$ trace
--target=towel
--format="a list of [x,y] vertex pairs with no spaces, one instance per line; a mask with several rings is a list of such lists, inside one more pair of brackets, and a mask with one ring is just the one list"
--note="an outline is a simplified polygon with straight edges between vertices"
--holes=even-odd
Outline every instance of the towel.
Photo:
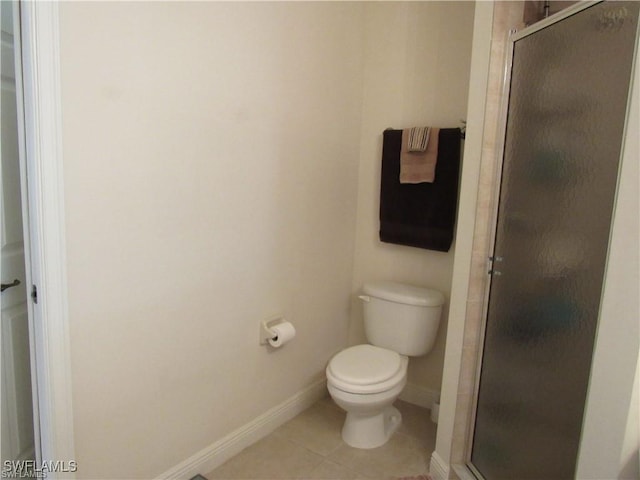
[[403,131],[403,136],[408,135],[408,145],[407,152],[425,152],[429,141],[430,127],[415,127]]
[[[439,128],[432,128],[425,127],[408,129],[402,131],[402,143],[400,161],[400,172],[399,177],[400,183],[407,184],[413,184],[426,182],[430,183],[434,182],[437,161],[439,132]],[[427,129],[427,134],[420,134],[419,131]],[[424,151],[419,149],[424,143]]]
[[[386,130],[383,135],[383,144],[380,201],[380,240],[387,243],[399,244],[445,252],[449,250],[453,240],[455,225],[460,164],[460,128],[440,129],[438,135],[438,155],[435,173],[436,181],[432,183],[404,184],[399,183],[400,162],[402,139],[402,130]],[[431,141],[434,137],[434,129],[431,130]]]

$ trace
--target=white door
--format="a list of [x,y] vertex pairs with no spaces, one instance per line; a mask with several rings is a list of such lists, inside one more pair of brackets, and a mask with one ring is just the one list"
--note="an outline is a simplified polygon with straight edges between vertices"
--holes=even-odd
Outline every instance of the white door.
[[29,460],[35,458],[33,409],[31,381],[30,350],[27,304],[27,287],[25,277],[25,264],[21,196],[20,164],[19,159],[15,60],[14,55],[13,2],[4,1],[0,3],[1,37],[1,98],[0,102],[1,116],[1,179],[2,192],[0,196],[1,230],[1,246],[0,267],[3,292],[0,297],[1,323],[0,335],[1,395],[1,446],[2,466],[6,460]]

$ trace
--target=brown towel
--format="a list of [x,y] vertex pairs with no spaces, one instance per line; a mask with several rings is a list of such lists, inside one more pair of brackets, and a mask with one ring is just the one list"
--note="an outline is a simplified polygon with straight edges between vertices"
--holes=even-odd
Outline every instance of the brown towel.
[[429,134],[429,139],[425,152],[411,152],[409,143],[411,134],[411,129],[406,129],[402,131],[402,144],[400,160],[400,170],[399,181],[403,184],[433,183],[435,179],[435,174],[438,152],[438,146],[439,128],[431,128]]

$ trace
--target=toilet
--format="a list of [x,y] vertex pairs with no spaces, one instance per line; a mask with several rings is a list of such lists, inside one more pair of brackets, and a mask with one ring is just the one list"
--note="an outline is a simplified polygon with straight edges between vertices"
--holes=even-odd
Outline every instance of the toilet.
[[442,293],[435,290],[392,282],[365,283],[359,297],[363,302],[363,309],[365,332],[368,343],[350,347],[338,353],[330,360],[326,370],[328,390],[335,403],[347,412],[342,431],[342,439],[352,447],[366,449],[378,447],[386,443],[401,424],[401,413],[392,405],[406,385],[408,357],[425,355],[433,348],[440,320],[444,297]]

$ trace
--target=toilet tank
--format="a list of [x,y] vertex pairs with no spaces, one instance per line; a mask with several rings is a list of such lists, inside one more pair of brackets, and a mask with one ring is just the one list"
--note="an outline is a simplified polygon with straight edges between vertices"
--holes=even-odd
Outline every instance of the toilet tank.
[[389,349],[408,356],[419,356],[427,354],[432,348],[435,342],[444,302],[444,296],[441,292],[431,289],[391,282],[364,283],[362,293],[365,333],[369,342],[374,345]]

